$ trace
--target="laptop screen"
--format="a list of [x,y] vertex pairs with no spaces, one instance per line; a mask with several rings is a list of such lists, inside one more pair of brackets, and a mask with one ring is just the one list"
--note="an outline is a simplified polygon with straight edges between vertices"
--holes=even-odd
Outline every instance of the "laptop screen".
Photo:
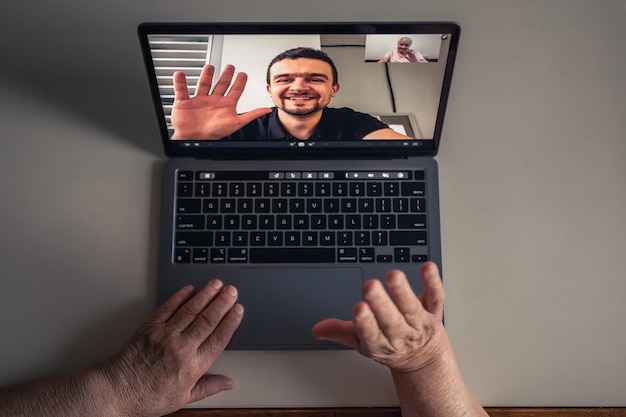
[[272,24],[250,23],[145,23],[139,26],[139,34],[165,151],[168,156],[221,157],[274,157],[365,155],[433,155],[437,152],[460,29],[455,23],[290,23]]

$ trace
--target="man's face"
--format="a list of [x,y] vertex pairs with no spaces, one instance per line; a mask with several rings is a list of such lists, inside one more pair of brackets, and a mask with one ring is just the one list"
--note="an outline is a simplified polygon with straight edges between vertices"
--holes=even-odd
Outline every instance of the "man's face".
[[321,60],[305,58],[296,59],[286,59],[273,64],[270,70],[270,83],[267,88],[274,105],[287,114],[298,116],[307,116],[322,110],[329,104],[331,98],[335,96],[339,88],[338,84],[333,84],[331,65]]

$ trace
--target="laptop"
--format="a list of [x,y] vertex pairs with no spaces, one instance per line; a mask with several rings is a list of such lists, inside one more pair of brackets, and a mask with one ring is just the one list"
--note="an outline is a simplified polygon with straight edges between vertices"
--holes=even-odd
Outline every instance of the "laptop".
[[158,296],[161,303],[185,283],[200,287],[215,277],[237,287],[246,315],[227,349],[343,349],[334,343],[316,340],[310,332],[314,324],[325,318],[351,319],[354,305],[362,299],[362,284],[373,277],[381,279],[393,267],[405,271],[416,294],[423,292],[419,270],[427,259],[441,265],[441,246],[437,164],[436,159],[461,27],[452,22],[238,23],[152,23],[139,24],[138,31],[166,159],[163,170],[162,209]]

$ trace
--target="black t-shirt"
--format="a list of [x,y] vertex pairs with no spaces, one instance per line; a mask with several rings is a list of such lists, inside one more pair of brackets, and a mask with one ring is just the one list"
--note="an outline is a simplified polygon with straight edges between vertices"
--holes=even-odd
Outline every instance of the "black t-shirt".
[[[347,141],[362,140],[364,136],[377,130],[388,128],[386,124],[370,115],[355,111],[349,108],[325,108],[319,123],[313,133],[307,140],[316,141]],[[278,118],[277,110],[275,107],[271,113],[261,116],[239,130],[221,140],[249,141],[264,140],[297,140],[284,129]]]

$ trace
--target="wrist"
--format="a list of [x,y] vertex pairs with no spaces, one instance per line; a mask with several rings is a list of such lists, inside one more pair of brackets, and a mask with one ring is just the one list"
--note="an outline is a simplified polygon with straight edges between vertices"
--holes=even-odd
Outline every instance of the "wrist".
[[88,383],[95,391],[100,393],[100,398],[102,403],[103,416],[122,416],[127,417],[136,415],[136,410],[133,410],[132,404],[126,404],[130,401],[133,401],[133,394],[128,388],[128,383],[121,370],[119,354],[100,363],[93,368],[89,370]]

